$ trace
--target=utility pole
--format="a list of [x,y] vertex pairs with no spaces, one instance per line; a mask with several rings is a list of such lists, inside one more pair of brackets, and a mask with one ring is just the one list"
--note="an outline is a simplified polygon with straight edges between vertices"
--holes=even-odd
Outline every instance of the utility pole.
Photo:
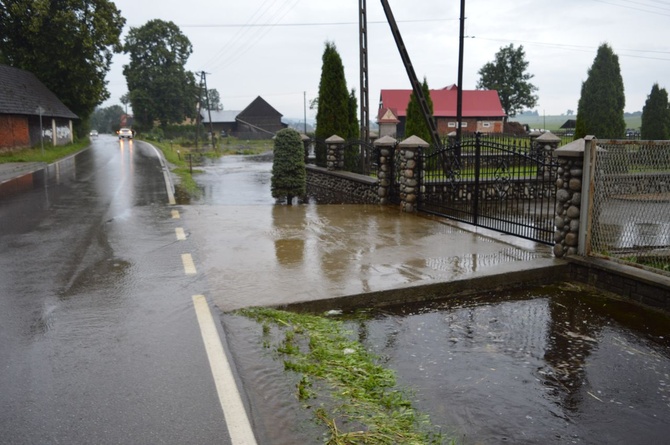
[[416,75],[408,53],[389,4],[387,0],[381,0],[382,5],[398,49],[409,79],[412,86],[413,92],[419,103],[422,114],[431,134],[432,142],[436,150],[443,146],[440,138],[434,118],[428,106],[427,101],[423,93],[422,86]]
[[465,2],[465,0],[461,0],[460,11],[460,22],[459,45],[458,79],[457,102],[457,139],[456,156],[460,158],[460,146],[462,131],[462,112],[463,68],[464,44]]
[[196,152],[198,149],[198,142],[200,129],[200,125],[201,115],[200,116],[201,108],[203,81],[204,70],[201,75],[199,87],[197,104],[196,109],[196,121],[195,142],[195,146]]
[[[368,144],[370,138],[369,129],[369,99],[368,76],[368,52],[367,23],[366,0],[359,0],[359,25],[360,81],[360,113],[361,139]],[[361,150],[363,157],[365,151]]]
[[304,134],[307,135],[307,131],[306,114],[306,91],[304,91],[304,129]]
[[201,73],[204,85],[205,95],[208,114],[210,131],[210,135],[212,147],[214,150],[214,140],[213,125],[211,115],[211,108],[209,98],[209,91],[207,87],[206,78],[206,74],[203,70]]

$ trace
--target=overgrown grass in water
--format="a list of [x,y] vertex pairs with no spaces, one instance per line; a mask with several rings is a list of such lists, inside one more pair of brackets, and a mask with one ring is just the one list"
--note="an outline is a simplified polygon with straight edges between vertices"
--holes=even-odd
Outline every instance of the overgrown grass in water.
[[[284,369],[300,374],[296,395],[305,408],[314,408],[314,417],[328,428],[329,434],[326,443],[332,445],[361,444],[441,444],[445,439],[431,426],[427,416],[416,411],[404,392],[397,387],[394,372],[379,365],[375,356],[366,351],[360,343],[353,340],[341,321],[330,318],[262,308],[240,310],[243,315],[255,320],[263,326],[263,343],[266,348],[273,348],[283,359]],[[276,326],[283,335],[278,344],[272,344],[271,326]]]

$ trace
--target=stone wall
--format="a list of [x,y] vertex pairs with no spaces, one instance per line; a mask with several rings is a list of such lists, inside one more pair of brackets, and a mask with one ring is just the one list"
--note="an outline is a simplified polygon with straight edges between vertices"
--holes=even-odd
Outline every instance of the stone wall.
[[598,289],[606,291],[651,307],[670,311],[670,277],[655,273],[635,267],[620,264],[604,259],[576,255],[568,257],[569,265],[569,279],[587,284]]
[[326,169],[312,165],[306,165],[307,179],[307,195],[316,199],[318,203],[329,204],[379,204],[380,200],[378,192],[377,179],[372,177],[344,171],[330,171]]

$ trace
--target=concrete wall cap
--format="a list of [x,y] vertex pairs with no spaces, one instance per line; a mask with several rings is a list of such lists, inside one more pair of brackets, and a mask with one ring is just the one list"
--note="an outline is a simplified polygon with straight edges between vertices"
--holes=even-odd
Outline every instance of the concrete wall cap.
[[551,142],[560,142],[561,138],[557,136],[550,132],[546,132],[541,135],[541,136],[537,137],[537,141],[550,143]]
[[337,135],[333,135],[327,139],[326,140],[325,142],[331,144],[344,143],[345,141],[344,139]]
[[402,141],[399,145],[401,147],[420,147],[424,148],[429,147],[429,144],[425,141],[417,136],[413,135]]
[[[584,153],[585,149],[586,141],[596,139],[592,136],[586,136],[586,138],[580,138],[560,147],[554,151],[554,156],[574,156],[578,154],[580,156]],[[596,150],[601,152],[606,150],[599,146],[597,146]]]
[[386,135],[379,139],[374,142],[374,146],[393,146],[397,144],[397,140],[394,138],[388,135]]

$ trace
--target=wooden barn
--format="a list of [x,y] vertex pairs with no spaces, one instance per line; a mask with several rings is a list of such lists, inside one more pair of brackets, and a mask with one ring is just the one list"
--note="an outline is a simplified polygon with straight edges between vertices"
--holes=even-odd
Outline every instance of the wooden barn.
[[0,151],[12,151],[39,145],[42,143],[50,145],[63,145],[72,142],[74,137],[72,121],[79,118],[71,111],[32,73],[5,65],[0,65]]
[[280,113],[260,96],[253,101],[242,111],[232,111],[228,110],[216,111],[202,110],[202,121],[206,129],[209,129],[210,115],[213,129],[216,134],[222,134],[231,135],[243,139],[270,139],[281,129],[287,128],[287,124],[282,123],[281,119],[283,115]]

